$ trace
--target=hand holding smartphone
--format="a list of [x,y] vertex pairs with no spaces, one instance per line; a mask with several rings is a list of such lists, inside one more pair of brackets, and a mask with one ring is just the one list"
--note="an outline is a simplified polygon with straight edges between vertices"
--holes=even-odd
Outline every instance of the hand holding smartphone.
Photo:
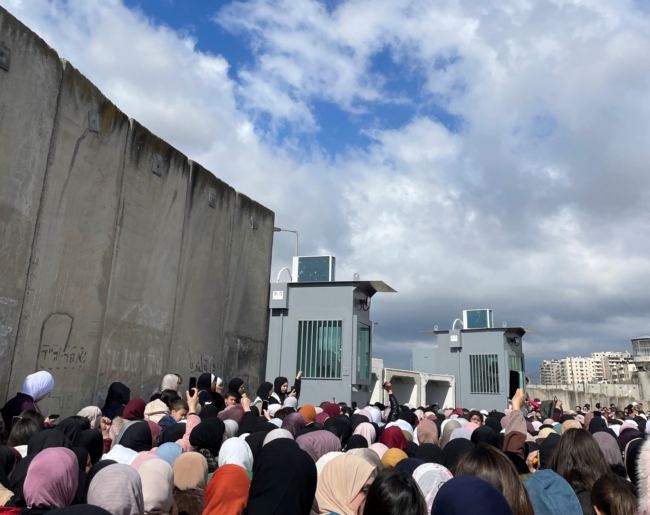
[[189,390],[191,395],[194,395],[194,391],[196,390],[197,378],[195,377],[190,377],[189,382]]

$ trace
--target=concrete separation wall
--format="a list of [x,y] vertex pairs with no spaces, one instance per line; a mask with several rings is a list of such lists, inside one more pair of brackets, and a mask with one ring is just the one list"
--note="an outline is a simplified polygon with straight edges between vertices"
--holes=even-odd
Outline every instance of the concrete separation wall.
[[61,60],[43,41],[0,7],[0,53],[10,51],[10,64],[3,67],[0,56],[0,350],[0,402],[16,394],[26,375],[42,369],[51,371],[57,383],[42,411],[68,415],[88,404],[101,402],[110,383],[119,380],[131,387],[133,395],[148,398],[164,373],[181,373],[186,387],[190,376],[209,372],[227,379],[239,375],[253,386],[264,376],[268,297],[274,213],[239,193],[125,115],[71,64]]
[[633,402],[644,402],[647,406],[647,401],[642,401],[637,384],[584,384],[580,383],[575,385],[538,385],[530,384],[526,386],[526,393],[531,399],[538,398],[542,400],[560,399],[567,410],[573,409],[577,405],[583,406],[589,403],[593,408],[597,402],[608,406],[613,403],[618,407],[624,407]]

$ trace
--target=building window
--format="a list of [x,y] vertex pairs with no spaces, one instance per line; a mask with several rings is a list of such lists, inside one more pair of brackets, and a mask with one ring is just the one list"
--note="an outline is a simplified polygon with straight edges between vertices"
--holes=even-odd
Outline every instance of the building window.
[[296,372],[302,370],[304,378],[340,379],[341,375],[341,355],[342,321],[338,320],[321,320],[319,321],[299,321],[298,328],[298,350]]
[[360,323],[358,324],[357,343],[357,379],[363,379],[367,380],[370,379],[370,327]]
[[499,393],[499,385],[498,356],[495,354],[485,354],[481,355],[469,355],[470,365],[470,370],[471,388],[470,393]]

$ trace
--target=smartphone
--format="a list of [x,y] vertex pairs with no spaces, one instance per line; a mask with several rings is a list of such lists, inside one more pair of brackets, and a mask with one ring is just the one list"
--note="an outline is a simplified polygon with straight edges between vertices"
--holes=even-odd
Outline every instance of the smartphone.
[[519,372],[515,371],[509,371],[509,399],[512,399],[516,394],[520,386],[520,376]]
[[268,401],[263,401],[262,404],[262,411],[264,411],[268,410],[269,405]]
[[385,388],[386,388],[389,383],[386,381],[384,383],[383,381],[382,387]]
[[357,409],[357,403],[358,402],[354,401],[352,403],[352,408],[353,410]]
[[195,377],[190,377],[189,382],[189,387],[190,395],[194,396],[194,391],[196,390],[197,378]]
[[48,418],[52,420],[59,418],[60,415],[58,414],[50,414],[52,415],[48,415],[47,419]]

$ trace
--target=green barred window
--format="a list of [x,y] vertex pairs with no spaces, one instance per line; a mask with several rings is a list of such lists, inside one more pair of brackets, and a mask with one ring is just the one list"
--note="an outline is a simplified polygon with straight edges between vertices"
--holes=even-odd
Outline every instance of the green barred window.
[[299,321],[298,328],[298,350],[296,372],[303,370],[303,378],[339,379],[341,375],[341,355],[342,321],[338,320],[319,320],[315,321]]
[[470,365],[471,393],[499,393],[499,385],[498,356],[495,354],[484,354],[480,355],[469,355]]

